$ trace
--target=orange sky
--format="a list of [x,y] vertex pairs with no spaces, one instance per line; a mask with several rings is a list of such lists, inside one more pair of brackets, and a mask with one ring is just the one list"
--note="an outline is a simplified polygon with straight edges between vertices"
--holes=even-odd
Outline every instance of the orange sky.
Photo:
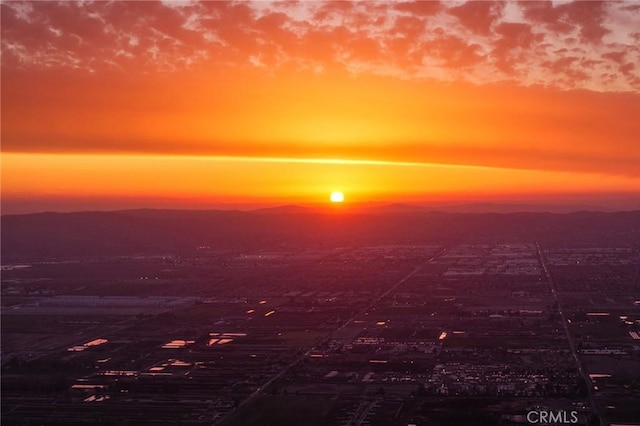
[[92,3],[10,2],[2,4],[2,212],[76,208],[78,199],[85,199],[82,208],[154,207],[233,206],[320,202],[338,188],[352,201],[419,202],[538,198],[542,195],[625,193],[638,195],[640,184],[640,78],[638,74],[640,7],[632,3],[444,2],[322,2]]

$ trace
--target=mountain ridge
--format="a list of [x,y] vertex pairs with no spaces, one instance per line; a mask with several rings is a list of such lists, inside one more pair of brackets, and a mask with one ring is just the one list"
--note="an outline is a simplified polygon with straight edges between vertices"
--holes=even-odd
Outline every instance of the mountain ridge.
[[618,212],[533,213],[529,212],[507,213],[455,213],[434,211],[359,213],[305,211],[296,213],[271,213],[239,211],[165,210],[140,209],[108,212],[39,213],[23,215],[6,215],[1,217],[2,232],[1,237],[3,263],[8,261],[61,258],[80,256],[98,256],[185,252],[203,246],[221,249],[257,249],[287,245],[312,246],[374,244],[407,244],[444,242],[471,238],[480,241],[491,239],[553,241],[557,239],[576,241],[594,235],[601,239],[622,238],[631,243],[640,241],[640,211]]

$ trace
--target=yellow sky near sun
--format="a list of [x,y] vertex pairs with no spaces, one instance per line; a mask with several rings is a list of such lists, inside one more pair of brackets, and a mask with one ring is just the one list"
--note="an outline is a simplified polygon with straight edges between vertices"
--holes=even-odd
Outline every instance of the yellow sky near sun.
[[2,160],[2,176],[3,196],[9,199],[36,194],[43,196],[62,197],[69,195],[93,197],[115,197],[122,196],[191,198],[232,202],[240,200],[266,202],[324,202],[332,190],[341,190],[350,202],[381,201],[395,202],[408,199],[436,200],[450,195],[539,193],[633,191],[639,187],[640,179],[622,176],[544,171],[516,170],[486,167],[452,166],[430,164],[353,162],[349,161],[214,157],[200,156],[118,155],[19,154],[4,153]]

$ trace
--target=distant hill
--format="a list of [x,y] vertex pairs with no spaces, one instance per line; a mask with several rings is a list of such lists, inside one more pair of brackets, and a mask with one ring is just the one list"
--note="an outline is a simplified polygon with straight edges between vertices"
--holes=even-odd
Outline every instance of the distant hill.
[[594,212],[601,211],[606,211],[602,207],[593,205],[579,204],[509,204],[487,203],[468,203],[470,204],[446,205],[432,208],[435,210],[445,212],[480,213],[513,213],[526,212],[530,213],[537,212],[560,213],[585,212],[590,211]]
[[445,242],[463,240],[471,241],[502,240],[539,240],[551,243],[589,240],[594,241],[619,241],[637,244],[640,239],[640,211],[611,213],[587,212],[564,214],[540,213],[459,213],[431,212],[409,206],[392,206],[384,208],[358,209],[353,214],[347,210],[317,209],[293,206],[276,209],[249,211],[135,210],[108,212],[46,213],[20,215],[6,215],[1,218],[1,246],[3,263],[20,261],[87,256],[179,253],[199,247],[248,249],[262,247],[277,247],[297,245],[321,246],[336,245]]

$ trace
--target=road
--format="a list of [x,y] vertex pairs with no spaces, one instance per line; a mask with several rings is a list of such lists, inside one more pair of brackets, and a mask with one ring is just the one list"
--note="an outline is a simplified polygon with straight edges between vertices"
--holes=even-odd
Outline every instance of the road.
[[564,331],[579,372],[586,384],[588,393],[588,397],[592,412],[596,414],[600,421],[600,425],[605,426],[609,426],[601,414],[597,406],[593,393],[593,384],[582,364],[580,359],[569,329],[568,324],[559,295],[557,291],[556,285],[548,268],[546,258],[541,249],[540,244],[536,241],[536,247],[538,255],[546,277],[549,284],[560,315]]

